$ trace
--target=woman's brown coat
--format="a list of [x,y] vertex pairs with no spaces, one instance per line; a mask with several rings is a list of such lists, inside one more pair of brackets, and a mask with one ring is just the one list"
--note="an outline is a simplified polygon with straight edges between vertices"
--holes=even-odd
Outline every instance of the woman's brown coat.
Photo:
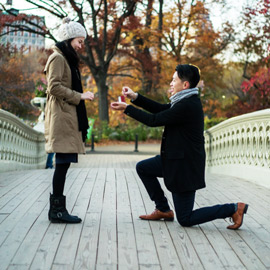
[[72,80],[70,66],[60,50],[55,46],[54,53],[49,57],[44,70],[46,73],[48,83],[47,92],[47,101],[45,111],[45,138],[46,142],[45,147],[46,152],[51,153],[85,153],[85,150],[81,133],[78,128],[78,122],[76,110],[76,107],[79,103],[81,98],[81,94],[72,89]]

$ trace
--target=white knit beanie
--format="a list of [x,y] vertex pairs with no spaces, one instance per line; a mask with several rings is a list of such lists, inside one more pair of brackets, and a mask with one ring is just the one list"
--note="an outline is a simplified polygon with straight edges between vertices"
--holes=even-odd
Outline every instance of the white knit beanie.
[[58,32],[59,41],[62,41],[70,39],[79,37],[83,37],[86,38],[86,31],[85,29],[80,23],[72,21],[71,20],[69,17],[67,17],[63,19],[63,24],[59,27]]

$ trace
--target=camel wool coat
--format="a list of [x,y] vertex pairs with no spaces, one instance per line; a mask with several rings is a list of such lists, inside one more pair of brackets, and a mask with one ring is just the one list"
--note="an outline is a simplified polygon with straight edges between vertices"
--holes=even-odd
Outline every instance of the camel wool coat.
[[47,153],[85,153],[85,149],[81,133],[79,129],[76,108],[81,99],[81,93],[72,90],[72,77],[69,65],[66,59],[60,50],[56,47],[53,47],[54,51],[47,61],[44,71],[46,74],[48,84],[47,91],[47,101],[45,109],[45,149]]

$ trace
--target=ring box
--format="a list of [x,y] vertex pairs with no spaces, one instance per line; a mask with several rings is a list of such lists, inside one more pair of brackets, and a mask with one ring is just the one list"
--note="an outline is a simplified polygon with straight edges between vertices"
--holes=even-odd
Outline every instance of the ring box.
[[118,98],[118,102],[125,102],[125,97],[123,96],[119,96]]

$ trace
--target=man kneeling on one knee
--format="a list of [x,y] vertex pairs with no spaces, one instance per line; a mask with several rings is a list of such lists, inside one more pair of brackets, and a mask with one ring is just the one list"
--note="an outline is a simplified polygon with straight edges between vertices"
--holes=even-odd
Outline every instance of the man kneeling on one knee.
[[231,217],[234,223],[226,228],[231,229],[238,229],[242,224],[244,215],[247,211],[248,205],[240,202],[211,206],[193,210],[196,190],[200,189],[205,187],[205,159],[204,136],[204,116],[201,102],[198,95],[199,91],[196,87],[200,80],[200,72],[199,68],[193,65],[188,64],[177,66],[172,79],[169,90],[171,103],[167,104],[161,104],[132,91],[129,87],[123,87],[122,93],[126,98],[130,99],[133,104],[142,108],[149,112],[146,112],[124,102],[115,102],[111,103],[111,109],[122,111],[127,115],[148,126],[154,127],[161,126],[165,126],[162,137],[161,150],[160,155],[141,161],[137,164],[136,169],[152,201],[155,201],[155,211],[148,215],[141,215],[140,218],[146,220],[161,220],[170,221],[174,220],[174,213],[170,208],[166,198],[157,177],[163,177],[166,187],[172,194],[173,201],[178,222],[183,226],[191,226],[203,223],[217,219]]

